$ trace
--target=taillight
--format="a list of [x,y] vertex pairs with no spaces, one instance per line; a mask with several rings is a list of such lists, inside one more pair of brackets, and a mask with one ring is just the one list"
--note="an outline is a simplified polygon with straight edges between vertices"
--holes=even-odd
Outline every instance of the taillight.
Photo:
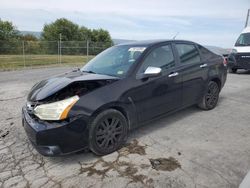
[[224,56],[223,61],[224,66],[227,66],[228,62],[227,63],[227,58],[225,57]]

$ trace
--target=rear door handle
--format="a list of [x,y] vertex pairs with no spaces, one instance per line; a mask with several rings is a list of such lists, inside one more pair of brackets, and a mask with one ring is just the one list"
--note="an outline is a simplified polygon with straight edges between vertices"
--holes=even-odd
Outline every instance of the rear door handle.
[[177,72],[175,72],[168,75],[169,78],[172,77],[178,76],[180,74]]
[[207,67],[207,64],[204,64],[200,65],[200,68],[204,68]]

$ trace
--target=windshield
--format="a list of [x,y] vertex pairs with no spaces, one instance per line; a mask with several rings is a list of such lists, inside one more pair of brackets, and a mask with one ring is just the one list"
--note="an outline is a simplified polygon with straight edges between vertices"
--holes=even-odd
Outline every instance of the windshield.
[[244,33],[240,35],[235,45],[236,46],[250,46],[250,33]]
[[86,64],[80,71],[87,72],[101,74],[114,76],[119,77],[125,77],[125,76],[129,69],[141,55],[146,48],[145,46],[131,46],[126,45],[122,46],[116,46],[109,48],[98,55]]

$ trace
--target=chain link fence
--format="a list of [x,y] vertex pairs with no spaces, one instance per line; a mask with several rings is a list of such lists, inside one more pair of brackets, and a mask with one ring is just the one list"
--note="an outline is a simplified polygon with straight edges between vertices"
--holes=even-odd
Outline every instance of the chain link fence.
[[62,65],[75,66],[82,66],[88,61],[96,55],[112,45],[111,43],[103,42],[81,41],[17,41],[13,42],[5,41],[0,41],[0,70],[13,70],[23,68],[29,68],[47,66],[58,66]]

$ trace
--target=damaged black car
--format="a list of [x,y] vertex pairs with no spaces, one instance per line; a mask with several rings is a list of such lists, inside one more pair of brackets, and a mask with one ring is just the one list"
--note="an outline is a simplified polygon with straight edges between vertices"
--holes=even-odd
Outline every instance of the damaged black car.
[[88,149],[98,155],[104,155],[119,149],[125,143],[128,133],[132,129],[153,119],[192,105],[196,105],[205,110],[211,110],[217,105],[219,94],[226,80],[227,73],[223,57],[217,55],[200,45],[193,42],[177,40],[169,40],[167,41],[144,41],[114,46],[102,52],[86,64],[83,68],[44,80],[34,85],[27,98],[27,103],[22,109],[22,122],[29,139],[40,154],[47,156],[55,156]]

